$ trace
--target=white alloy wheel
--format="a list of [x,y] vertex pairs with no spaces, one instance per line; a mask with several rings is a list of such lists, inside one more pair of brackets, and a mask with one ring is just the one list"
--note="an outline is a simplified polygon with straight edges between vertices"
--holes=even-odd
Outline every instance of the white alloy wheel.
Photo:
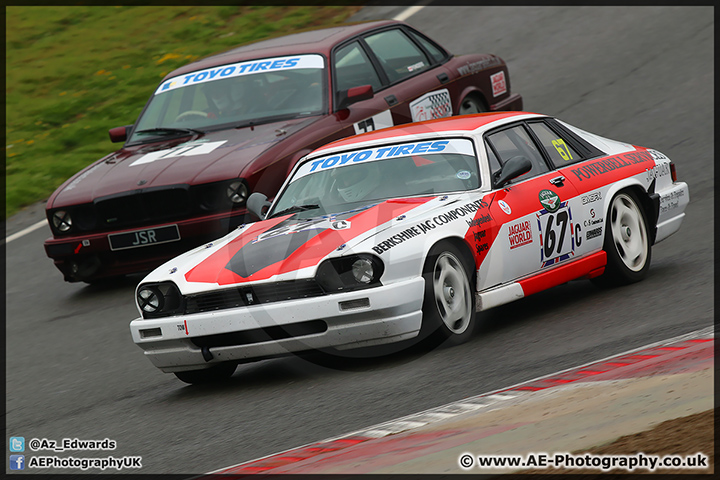
[[460,260],[452,253],[445,251],[437,257],[433,271],[433,286],[434,298],[438,314],[443,323],[450,333],[457,335],[464,333],[470,325],[473,314],[473,308],[472,295],[467,274]]
[[627,195],[621,193],[614,198],[610,209],[610,227],[614,245],[619,257],[627,268],[635,272],[642,270],[646,263],[649,251],[646,226],[642,213],[634,200]]

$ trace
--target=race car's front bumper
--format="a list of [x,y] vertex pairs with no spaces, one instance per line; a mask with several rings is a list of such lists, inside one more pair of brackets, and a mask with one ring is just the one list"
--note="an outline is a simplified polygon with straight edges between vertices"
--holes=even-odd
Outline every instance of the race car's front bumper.
[[288,353],[327,348],[342,350],[397,342],[416,337],[421,327],[424,281],[421,276],[410,280],[358,291],[301,299],[149,320],[139,318],[131,322],[130,327],[134,342],[139,345],[154,365],[165,372],[170,372],[208,368],[225,361],[245,361],[287,355]]

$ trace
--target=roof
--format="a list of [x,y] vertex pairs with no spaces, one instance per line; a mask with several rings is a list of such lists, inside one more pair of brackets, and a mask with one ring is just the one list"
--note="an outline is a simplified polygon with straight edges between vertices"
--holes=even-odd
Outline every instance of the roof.
[[448,132],[473,131],[500,120],[533,115],[544,116],[542,115],[524,111],[514,112],[494,112],[460,116],[456,116],[400,125],[357,135],[338,140],[323,146],[313,152],[313,156],[317,153],[332,149],[369,142],[373,142],[411,135],[425,135],[433,133],[438,134]]
[[403,25],[404,22],[389,20],[358,23],[302,32],[260,41],[235,48],[225,52],[210,56],[179,68],[169,73],[165,78],[170,78],[186,73],[211,67],[261,58],[310,53],[319,53],[329,57],[332,47],[363,32],[387,25]]

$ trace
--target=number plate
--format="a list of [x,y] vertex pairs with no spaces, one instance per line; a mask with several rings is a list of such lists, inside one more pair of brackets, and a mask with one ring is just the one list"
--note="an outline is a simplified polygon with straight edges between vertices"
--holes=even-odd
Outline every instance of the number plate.
[[179,230],[176,224],[167,226],[108,235],[111,250],[119,250],[146,246],[171,242],[180,240]]

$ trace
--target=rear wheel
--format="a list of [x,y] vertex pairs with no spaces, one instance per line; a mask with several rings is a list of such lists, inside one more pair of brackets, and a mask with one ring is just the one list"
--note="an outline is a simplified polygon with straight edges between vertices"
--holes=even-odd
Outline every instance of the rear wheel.
[[426,261],[423,276],[425,280],[425,293],[423,305],[423,319],[420,337],[420,341],[427,341],[435,345],[444,342],[453,345],[461,344],[470,339],[475,328],[475,303],[474,290],[470,284],[473,277],[473,269],[455,246],[447,242],[443,242],[432,249]]
[[486,112],[488,111],[485,107],[483,102],[475,97],[471,96],[467,96],[462,100],[458,114],[461,115],[480,113]]
[[204,384],[222,381],[232,376],[236,369],[237,365],[235,362],[224,362],[207,369],[174,372],[177,378],[186,383],[193,384]]
[[647,274],[651,259],[651,249],[648,224],[643,210],[637,198],[636,194],[630,191],[623,191],[614,196],[611,202],[605,226],[605,236],[603,248],[607,255],[607,264],[603,275],[592,280],[597,284],[604,287],[618,285],[625,285],[642,280]]

